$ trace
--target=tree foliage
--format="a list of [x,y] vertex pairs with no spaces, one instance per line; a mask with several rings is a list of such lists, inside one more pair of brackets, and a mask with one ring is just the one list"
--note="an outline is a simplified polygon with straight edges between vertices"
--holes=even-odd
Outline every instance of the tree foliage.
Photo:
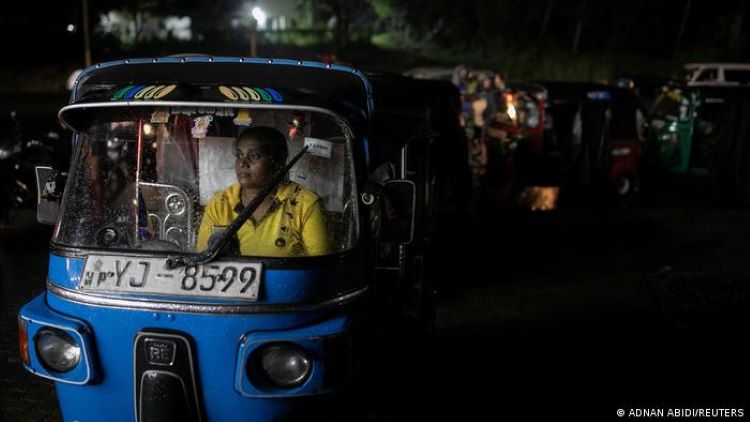
[[[457,50],[469,47],[480,48],[526,49],[537,46],[548,49],[568,50],[572,48],[577,25],[580,25],[579,51],[583,53],[608,54],[613,53],[646,54],[652,56],[673,55],[678,44],[680,23],[687,4],[686,0],[610,0],[606,1],[578,0],[372,0],[372,4],[381,20],[398,20],[397,24],[385,27],[402,31],[396,36],[403,38],[408,32],[410,41],[435,44]],[[688,11],[685,31],[680,44],[683,51],[711,51],[714,55],[735,60],[747,60],[750,53],[746,39],[750,36],[748,11],[750,6],[746,0],[693,0]],[[548,21],[544,24],[545,11],[550,10]]]
[[[743,61],[750,60],[750,1],[744,0],[445,0],[296,0],[296,9],[310,18],[296,19],[305,24],[298,30],[327,31],[336,49],[343,48],[354,41],[369,40],[371,34],[387,34],[397,48],[438,48],[448,53],[474,51],[488,56],[497,51],[558,51],[609,56],[621,54],[653,57],[688,57],[706,60]],[[0,27],[5,52],[23,60],[56,62],[76,55],[82,45],[81,0],[61,2],[46,2],[41,13],[38,4],[31,2],[8,2],[0,16]],[[131,19],[137,27],[144,17],[190,16],[193,40],[215,46],[245,46],[247,34],[232,29],[230,24],[249,0],[88,0],[92,28],[100,16],[115,11]],[[94,39],[94,55],[115,51],[117,42],[109,34],[109,39]],[[130,50],[134,52],[150,41],[138,38]],[[78,29],[70,32],[65,29],[72,24]],[[683,16],[687,19],[681,32]]]

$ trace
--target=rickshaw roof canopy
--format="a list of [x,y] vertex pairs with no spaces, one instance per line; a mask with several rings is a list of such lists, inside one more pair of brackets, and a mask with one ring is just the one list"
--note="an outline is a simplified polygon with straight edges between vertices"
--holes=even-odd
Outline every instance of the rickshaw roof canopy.
[[347,120],[355,131],[365,133],[369,140],[370,168],[378,166],[412,138],[428,133],[431,126],[430,113],[454,99],[450,82],[418,80],[392,73],[365,73],[347,66],[280,59],[235,58],[200,56],[135,59],[99,64],[86,69],[81,73],[71,96],[70,105],[61,111],[60,119],[71,128],[80,128],[85,121],[83,110],[88,104],[136,105],[147,102],[151,105],[165,104],[214,103],[243,106],[250,104],[282,105],[320,108],[334,112]]
[[579,82],[541,81],[537,83],[542,85],[547,89],[548,97],[552,103],[574,102],[603,101],[626,102],[630,101],[634,102],[636,99],[636,94],[627,89],[609,85],[585,82]]
[[[119,100],[136,100],[141,98],[121,96],[115,99],[116,90],[131,86],[132,88],[164,85],[169,86],[173,84],[191,86],[221,85],[229,87],[268,88],[275,90],[340,101],[367,113],[371,113],[370,88],[362,72],[346,66],[278,59],[259,59],[199,56],[186,57],[171,57],[152,59],[133,59],[99,64],[86,69],[79,77],[71,98],[71,104]],[[218,99],[226,101],[243,101],[225,97],[209,95],[203,90],[176,91],[172,95],[157,98],[163,100],[171,100],[173,95],[182,100],[204,101]]]

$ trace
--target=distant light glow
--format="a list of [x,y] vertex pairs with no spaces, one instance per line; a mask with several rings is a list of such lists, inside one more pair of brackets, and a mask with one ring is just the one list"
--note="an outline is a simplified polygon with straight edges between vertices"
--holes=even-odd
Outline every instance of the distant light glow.
[[506,93],[505,98],[507,109],[507,113],[511,121],[515,122],[517,118],[517,111],[513,101],[515,100],[511,94],[507,94]]
[[145,13],[141,16],[141,24],[139,28],[136,28],[131,16],[123,12],[111,11],[106,14],[101,14],[98,24],[98,30],[106,33],[110,33],[117,37],[120,41],[127,45],[133,45],[136,41],[136,35],[143,40],[166,40],[173,39],[186,41],[193,39],[192,26],[192,21],[190,17],[186,16],[155,16]]
[[75,32],[76,28],[77,27],[73,24],[68,24],[66,29],[67,29],[68,32]]
[[251,12],[253,17],[257,22],[259,27],[265,27],[267,17],[264,11],[258,7],[254,7]]
[[164,19],[164,26],[165,30],[169,33],[175,38],[179,40],[192,40],[191,21],[191,17],[183,17],[169,16]]
[[550,211],[556,209],[559,192],[559,187],[531,186],[523,189],[519,195],[517,200],[519,204],[527,207],[533,211]]

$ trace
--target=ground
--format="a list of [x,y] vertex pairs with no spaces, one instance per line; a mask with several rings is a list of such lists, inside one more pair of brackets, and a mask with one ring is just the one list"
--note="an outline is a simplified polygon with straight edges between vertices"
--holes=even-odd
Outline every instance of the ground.
[[[745,333],[750,278],[746,277],[748,230],[745,211],[702,209],[635,209],[623,210],[565,210],[556,215],[524,217],[499,228],[479,231],[489,220],[484,218],[465,239],[467,244],[482,235],[497,239],[495,247],[474,247],[457,267],[469,271],[454,271],[451,283],[455,291],[445,290],[438,313],[437,362],[463,362],[459,365],[447,365],[447,375],[439,378],[438,396],[464,404],[445,409],[459,417],[464,411],[478,415],[514,414],[525,419],[560,416],[595,420],[614,419],[617,408],[675,406],[744,407],[746,396],[736,383],[750,374]],[[479,380],[488,380],[494,388],[480,387]],[[445,394],[445,387],[454,386],[453,394]]]
[[0,421],[57,421],[61,420],[53,382],[31,375],[22,368],[19,357],[17,315],[19,308],[43,289],[47,270],[45,259],[47,247],[51,234],[51,227],[38,225],[34,219],[34,214],[28,210],[21,212],[14,211],[11,215],[12,224],[0,223],[0,300],[0,361],[2,371],[0,377]]

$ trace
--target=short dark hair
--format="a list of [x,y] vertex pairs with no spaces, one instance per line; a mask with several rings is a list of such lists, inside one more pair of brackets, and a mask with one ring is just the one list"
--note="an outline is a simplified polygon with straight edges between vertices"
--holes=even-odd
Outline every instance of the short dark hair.
[[286,163],[288,155],[288,149],[285,136],[275,128],[267,126],[254,126],[243,130],[236,139],[234,146],[236,148],[239,141],[246,139],[251,139],[255,140],[260,144],[262,153],[267,155],[276,169],[283,167]]

